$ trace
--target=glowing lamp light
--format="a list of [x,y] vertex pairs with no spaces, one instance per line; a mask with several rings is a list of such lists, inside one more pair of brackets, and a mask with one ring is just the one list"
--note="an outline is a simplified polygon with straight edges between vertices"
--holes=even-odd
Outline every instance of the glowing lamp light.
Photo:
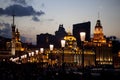
[[80,32],[80,37],[81,41],[85,41],[85,39],[86,33],[84,32]]
[[34,52],[32,52],[31,55],[34,56]]
[[43,53],[44,52],[44,48],[40,48],[40,52]]
[[55,45],[50,44],[50,47],[49,45],[51,52],[53,50],[54,46]]
[[24,58],[27,58],[27,54],[26,55],[25,53]]
[[29,58],[32,54],[33,53],[29,53]]
[[37,55],[39,51],[37,50],[35,50],[35,51]]
[[65,40],[61,40],[61,47],[64,48],[65,47],[65,43],[66,41]]

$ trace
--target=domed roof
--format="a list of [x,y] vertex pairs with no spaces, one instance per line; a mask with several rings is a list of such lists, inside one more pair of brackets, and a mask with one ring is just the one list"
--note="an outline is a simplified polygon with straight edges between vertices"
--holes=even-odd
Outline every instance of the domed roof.
[[64,40],[75,41],[76,41],[76,38],[75,37],[71,35],[68,35],[64,37]]
[[70,32],[68,32],[68,35],[64,37],[64,40],[71,41],[76,41],[76,39],[73,35],[72,36]]
[[[68,34],[68,35],[64,37],[64,39],[66,42],[66,48],[74,49],[73,48],[75,44],[76,40],[76,39],[69,31]],[[77,45],[77,44],[76,43],[76,45]]]

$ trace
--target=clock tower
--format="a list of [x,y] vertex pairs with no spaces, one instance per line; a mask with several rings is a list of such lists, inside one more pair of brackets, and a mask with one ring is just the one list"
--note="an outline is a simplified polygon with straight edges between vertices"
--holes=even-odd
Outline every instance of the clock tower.
[[101,26],[101,21],[99,20],[97,20],[96,25],[94,31],[94,32],[93,42],[101,42],[106,43],[106,39],[104,38],[103,29],[102,24]]

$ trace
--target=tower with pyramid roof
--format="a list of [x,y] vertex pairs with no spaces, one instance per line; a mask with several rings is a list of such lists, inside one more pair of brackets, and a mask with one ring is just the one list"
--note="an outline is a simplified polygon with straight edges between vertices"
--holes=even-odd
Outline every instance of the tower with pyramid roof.
[[103,28],[101,24],[101,21],[99,20],[97,20],[94,30],[94,35],[92,41],[92,42],[94,46],[95,54],[95,58],[96,62],[94,62],[98,65],[99,64],[100,65],[109,64],[109,65],[113,64],[112,61],[113,61],[112,54],[112,42],[111,41],[107,41],[105,37],[104,38]]
[[101,24],[101,21],[99,20],[98,19],[95,26],[94,33],[93,42],[101,42],[105,43],[106,41],[106,39],[104,37],[103,28]]

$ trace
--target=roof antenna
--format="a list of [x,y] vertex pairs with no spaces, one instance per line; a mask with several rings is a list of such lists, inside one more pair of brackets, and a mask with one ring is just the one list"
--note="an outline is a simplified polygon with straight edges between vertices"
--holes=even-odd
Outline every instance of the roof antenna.
[[100,19],[100,13],[98,11],[98,19]]
[[16,25],[14,24],[15,22],[15,13],[13,9],[12,13],[13,19],[13,25]]
[[13,26],[14,24],[15,19],[14,21],[15,17],[14,19],[15,16],[14,13],[12,16],[13,16]]

